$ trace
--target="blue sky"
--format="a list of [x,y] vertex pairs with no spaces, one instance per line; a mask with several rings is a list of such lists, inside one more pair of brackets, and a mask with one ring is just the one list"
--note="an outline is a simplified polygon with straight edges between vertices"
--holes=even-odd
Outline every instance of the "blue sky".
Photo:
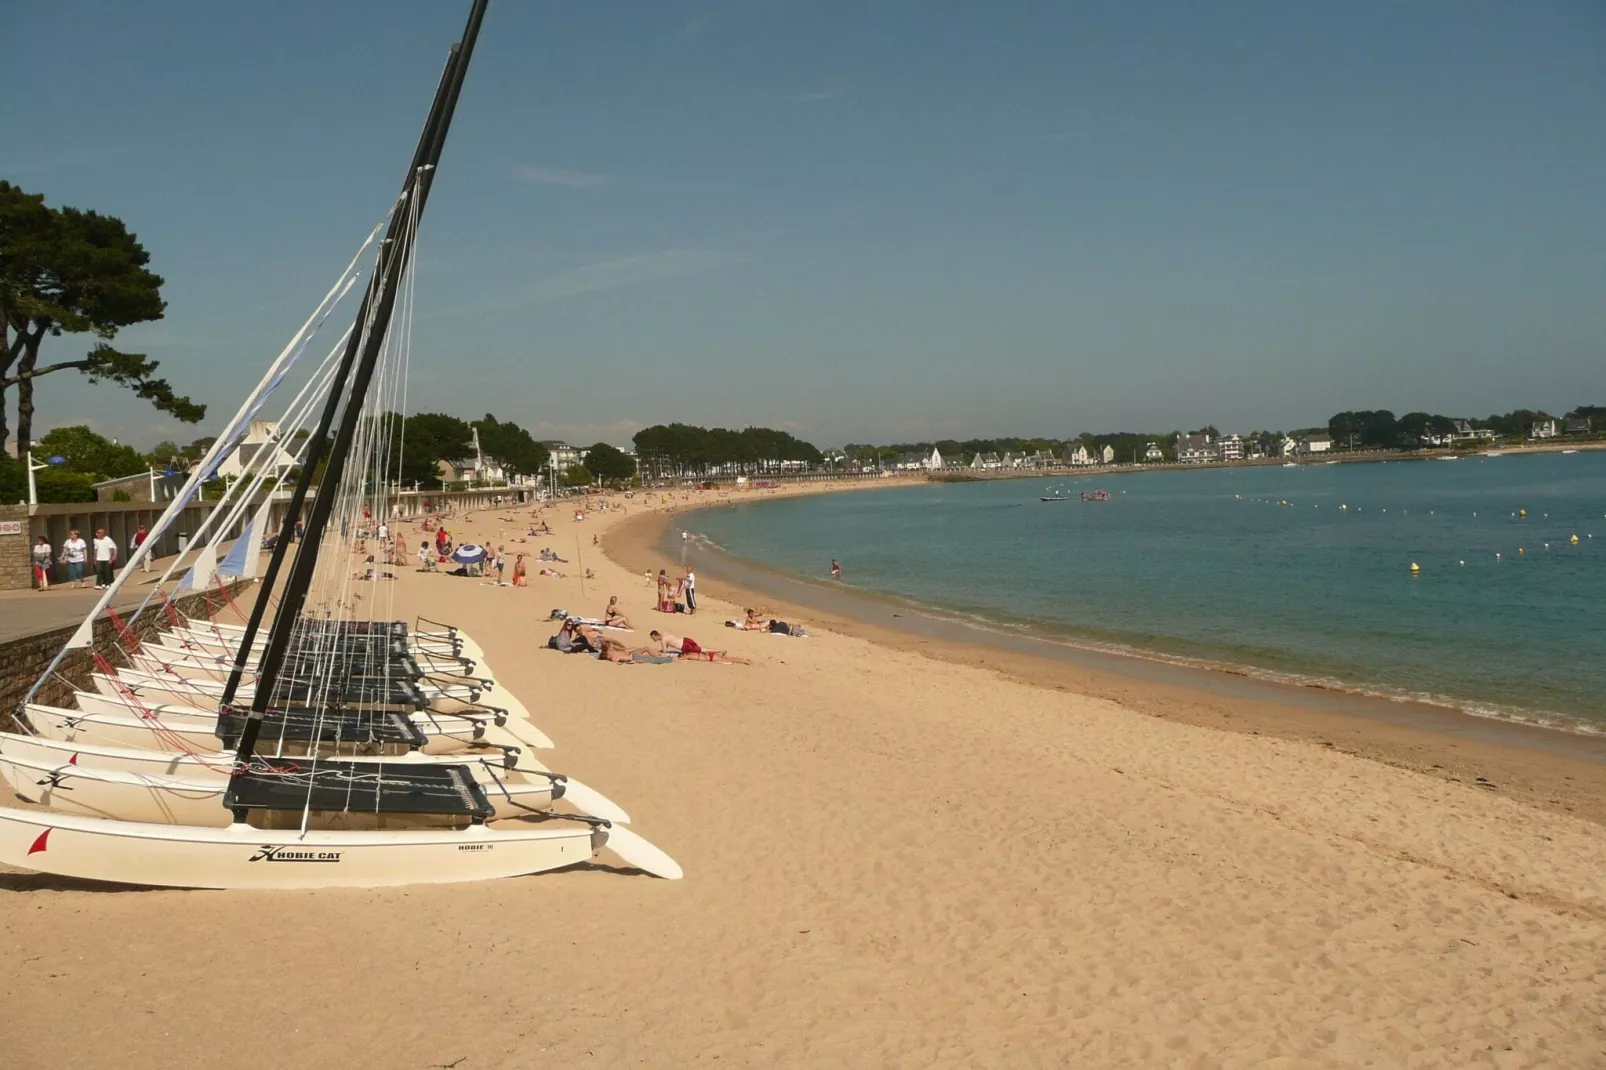
[[[571,4],[502,0],[491,6],[421,239],[412,405],[516,420],[543,436],[626,443],[639,425],[666,421],[786,427],[819,443],[1216,425],[1235,429],[1311,425],[1342,408],[1426,409],[1457,415],[1606,401],[1606,6],[1597,2],[1099,3],[748,0]],[[56,1],[11,13],[9,39],[28,41],[0,63],[0,175],[61,202],[119,214],[138,232],[167,281],[167,320],[122,335],[222,419],[296,326],[394,195],[445,55],[468,6],[439,0],[243,3]],[[86,420],[141,446],[182,430],[121,391],[57,376],[40,384],[41,427]]]

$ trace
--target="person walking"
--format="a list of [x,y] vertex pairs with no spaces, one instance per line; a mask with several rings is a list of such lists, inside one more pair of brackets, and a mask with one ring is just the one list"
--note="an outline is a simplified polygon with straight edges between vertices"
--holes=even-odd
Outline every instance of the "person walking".
[[113,583],[113,566],[117,558],[117,547],[115,541],[108,537],[104,528],[97,528],[93,542],[96,581],[95,590],[104,590]]
[[67,568],[67,582],[72,583],[81,588],[84,584],[84,573],[88,550],[87,543],[82,539],[78,529],[71,529],[68,538],[63,544],[60,560]]
[[[131,557],[135,554],[149,537],[149,528],[141,522],[130,540],[130,547]],[[142,571],[151,572],[150,559],[148,555],[142,562]]]
[[48,590],[50,572],[52,565],[53,550],[47,538],[41,534],[37,540],[31,552],[36,584],[36,589],[41,591]]
[[692,567],[688,565],[683,582],[687,614],[696,614],[696,578]]

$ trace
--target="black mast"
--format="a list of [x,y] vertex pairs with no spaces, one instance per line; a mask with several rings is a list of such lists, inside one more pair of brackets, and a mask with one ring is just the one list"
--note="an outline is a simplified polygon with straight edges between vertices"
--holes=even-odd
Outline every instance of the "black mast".
[[[398,293],[400,276],[410,254],[406,225],[409,214],[415,222],[421,216],[489,0],[475,0],[462,39],[453,47],[403,190],[406,199],[393,217],[343,362],[343,372],[361,344],[334,443],[298,549],[259,668],[250,713],[239,740],[237,759],[242,764],[249,761],[291,637],[303,609],[317,563],[317,550],[331,513],[359,419],[388,330]],[[333,385],[318,431],[320,439],[326,434],[340,400],[339,388]],[[230,685],[234,685],[251,648],[252,633],[243,637]],[[297,490],[302,500],[316,459],[308,457]],[[292,531],[300,501],[293,500],[285,522],[285,530]],[[265,579],[255,618],[269,588],[269,579]],[[282,536],[275,548],[275,560],[282,560],[279,550],[288,541]],[[321,442],[309,443],[309,449],[321,449]],[[364,334],[364,324],[371,322],[373,327]]]
[[[330,430],[361,345],[362,328],[378,289],[386,251],[397,247],[408,204],[398,204],[376,259],[374,273],[357,309],[356,324],[329,388],[329,393],[317,427],[308,442],[299,477],[295,486],[267,567],[258,591],[219,707],[231,704],[250,658],[274,588],[293,539],[296,522],[301,515],[314,473],[323,456]],[[411,188],[412,179],[424,164],[433,143],[433,131],[458,62],[459,47],[453,44],[403,186],[404,194]]]

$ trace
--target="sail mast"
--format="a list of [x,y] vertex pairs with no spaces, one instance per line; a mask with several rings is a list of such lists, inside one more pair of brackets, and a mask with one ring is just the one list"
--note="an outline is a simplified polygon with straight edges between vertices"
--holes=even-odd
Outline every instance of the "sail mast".
[[[320,540],[329,520],[366,396],[387,335],[398,292],[401,273],[410,255],[406,224],[409,213],[415,226],[422,215],[484,15],[489,0],[475,0],[463,35],[449,61],[421,141],[424,159],[408,174],[404,188],[411,199],[411,212],[396,214],[369,292],[378,302],[370,321],[360,312],[354,339],[361,334],[364,322],[371,322],[354,372],[336,436],[298,549],[259,668],[250,712],[239,741],[237,756],[242,764],[251,758],[269,700],[313,579]],[[251,649],[242,639],[242,658]],[[302,475],[310,475],[310,463]]]
[[232,704],[250,658],[274,589],[294,538],[296,521],[301,517],[315,472],[322,460],[332,425],[363,342],[362,326],[368,319],[370,308],[382,285],[384,256],[399,247],[416,176],[425,165],[434,144],[434,133],[459,65],[462,45],[454,42],[442,72],[432,104],[403,183],[403,190],[380,248],[375,271],[357,309],[354,326],[334,378],[320,420],[311,437],[266,570],[259,588],[219,706]]

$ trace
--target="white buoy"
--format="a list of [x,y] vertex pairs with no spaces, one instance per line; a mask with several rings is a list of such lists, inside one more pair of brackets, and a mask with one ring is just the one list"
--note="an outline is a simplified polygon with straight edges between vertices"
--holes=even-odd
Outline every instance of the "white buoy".
[[1459,561],[1460,568],[1461,567],[1465,567],[1465,563],[1464,559]]

